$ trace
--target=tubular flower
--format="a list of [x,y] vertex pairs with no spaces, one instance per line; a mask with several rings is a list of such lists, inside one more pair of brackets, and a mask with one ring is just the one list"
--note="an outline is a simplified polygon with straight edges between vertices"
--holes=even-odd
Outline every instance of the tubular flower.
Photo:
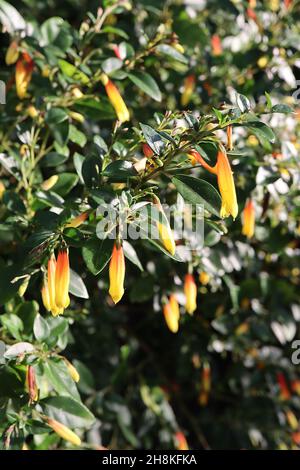
[[205,362],[203,366],[202,374],[201,379],[201,388],[199,398],[199,404],[202,406],[206,406],[208,402],[210,390],[211,390],[211,371],[209,363]]
[[184,107],[188,105],[189,103],[195,88],[196,83],[196,79],[195,75],[191,74],[185,78],[183,88],[183,92],[181,96],[181,105]]
[[31,403],[32,402],[37,401],[38,397],[38,390],[36,382],[34,367],[30,365],[28,367],[27,365],[26,376],[26,381],[25,383],[26,389],[29,395]]
[[176,246],[172,230],[169,224],[169,222],[165,214],[162,206],[157,196],[154,196],[154,206],[158,212],[158,216],[159,220],[156,221],[157,230],[158,230],[159,237],[165,249],[173,256],[174,256],[176,250]]
[[11,65],[13,64],[17,61],[19,56],[18,45],[17,41],[12,41],[7,50],[5,58],[6,65]]
[[194,278],[192,274],[186,274],[185,278],[184,287],[184,291],[186,299],[186,310],[191,316],[197,307],[197,287]]
[[255,229],[255,208],[252,200],[248,199],[245,206],[243,214],[243,226],[242,231],[243,235],[247,236],[249,239],[253,237]]
[[232,134],[232,127],[231,125],[227,127],[227,146],[229,151],[231,151],[233,149]]
[[202,157],[196,150],[190,150],[189,153],[191,155],[206,169],[212,173],[217,175],[218,185],[221,195],[222,200],[222,204],[220,214],[222,218],[232,215],[233,219],[235,219],[238,213],[238,208],[235,187],[233,176],[229,162],[225,150],[219,150],[217,157],[217,162],[215,166],[211,167]]
[[179,306],[176,298],[174,294],[173,293],[170,297],[169,302],[164,305],[163,310],[164,317],[167,325],[170,331],[174,333],[177,333],[179,326],[179,319],[180,315]]
[[111,297],[115,304],[120,301],[124,293],[125,264],[125,260],[122,246],[120,244],[119,246],[115,243],[113,248],[112,255],[109,266],[109,276],[110,282],[109,293]]
[[130,117],[128,109],[118,89],[114,83],[104,74],[102,74],[102,82],[105,87],[106,92],[110,101],[116,112],[119,121],[122,123],[130,120]]
[[281,372],[277,374],[277,380],[280,390],[280,399],[283,401],[288,400],[291,398],[291,394],[288,387],[287,382],[283,373],[281,373]]
[[201,272],[200,272],[199,276],[199,280],[202,285],[204,285],[204,286],[208,284],[210,280],[210,276],[207,272],[203,271]]
[[80,446],[81,444],[81,439],[71,430],[67,427],[61,423],[51,418],[47,417],[46,420],[48,426],[52,428],[54,432],[60,436],[63,439],[70,442],[71,443],[76,446]]
[[64,250],[59,251],[57,259],[56,269],[55,276],[55,303],[59,309],[64,309],[68,307],[70,302],[69,293],[70,274],[68,250],[64,249]]
[[176,445],[176,449],[181,451],[185,450],[189,450],[189,448],[188,444],[184,435],[181,431],[177,431],[179,432],[176,432],[175,437]]
[[34,63],[30,56],[26,53],[23,53],[21,58],[17,62],[16,67],[15,78],[17,95],[21,99],[25,98],[28,86],[31,80]]
[[[56,261],[55,256],[56,255],[52,254],[48,262],[48,279],[46,291],[46,297],[47,295],[47,290],[48,288],[50,312],[55,316],[56,316],[63,313],[63,309],[58,307],[56,304]],[[46,308],[47,302],[45,303],[44,304]]]
[[71,220],[66,226],[68,228],[76,228],[82,224],[88,217],[89,213],[87,212],[85,212],[72,219]]

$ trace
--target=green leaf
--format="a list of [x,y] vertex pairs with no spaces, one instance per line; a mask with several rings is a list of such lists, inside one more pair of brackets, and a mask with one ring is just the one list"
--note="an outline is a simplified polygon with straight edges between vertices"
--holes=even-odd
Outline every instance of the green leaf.
[[138,175],[137,174],[137,172],[132,163],[132,162],[125,160],[118,160],[109,164],[102,173],[104,177],[105,176],[118,181],[123,181],[130,177]]
[[45,374],[48,379],[49,383],[59,395],[66,396],[80,400],[80,397],[75,384],[69,373],[67,366],[63,360],[49,359],[43,363],[43,367]]
[[78,177],[76,174],[70,173],[60,173],[58,176],[58,180],[55,185],[51,188],[53,191],[61,196],[64,196],[70,192],[76,185],[78,181]]
[[289,114],[293,112],[293,109],[289,106],[285,104],[276,104],[271,108],[271,112],[274,113],[278,113]]
[[0,21],[4,27],[7,32],[12,35],[17,31],[26,30],[26,25],[25,21],[21,15],[16,8],[9,3],[3,0],[0,0]]
[[15,339],[19,340],[23,339],[21,337],[21,333],[23,330],[23,322],[17,315],[9,313],[11,314],[4,314],[0,316],[0,320],[2,324],[6,329]]
[[138,87],[145,93],[150,96],[150,97],[156,101],[161,102],[162,96],[159,88],[155,80],[148,73],[144,72],[133,72],[128,74],[128,78]]
[[4,355],[5,358],[10,359],[16,358],[25,354],[31,353],[35,350],[34,346],[30,343],[26,342],[19,342],[9,347],[6,351]]
[[46,155],[45,155],[41,161],[40,165],[43,167],[56,167],[63,164],[68,158],[68,155],[58,154],[60,153],[54,152],[50,152]]
[[266,100],[268,109],[271,109],[272,107],[272,103],[270,94],[267,92],[265,92]]
[[70,31],[70,26],[63,18],[57,17],[51,17],[42,24],[41,29],[41,38],[44,46],[48,46],[45,51],[51,50],[50,47],[51,46],[53,51],[60,55],[70,47],[72,43],[72,37]]
[[69,292],[75,296],[81,298],[88,299],[89,297],[88,292],[84,283],[80,276],[75,272],[71,269],[70,272],[70,279]]
[[10,300],[17,292],[22,282],[22,279],[16,282],[12,282],[16,276],[20,276],[21,268],[20,263],[15,263],[11,266],[6,266],[1,263],[0,266],[1,271],[0,294],[0,306]]
[[82,250],[82,255],[88,269],[95,275],[99,274],[106,266],[110,260],[112,253],[113,246],[114,240],[108,239],[101,240],[97,238],[93,238],[86,243]]
[[142,271],[143,271],[143,267],[134,248],[128,241],[124,240],[123,243],[123,248],[125,257],[127,258]]
[[163,152],[165,147],[165,143],[160,134],[150,126],[145,124],[139,123],[146,141],[155,154],[159,155]]
[[41,405],[45,414],[50,417],[71,428],[87,428],[91,427],[95,420],[95,419],[91,412],[80,402],[69,397],[61,396],[59,397],[50,397],[40,401],[40,405]]
[[69,137],[70,141],[76,144],[81,147],[83,147],[86,145],[87,139],[86,135],[75,127],[75,126],[71,124],[70,127]]
[[74,105],[74,109],[79,112],[80,112],[94,120],[107,120],[114,119],[115,115],[114,111],[112,107],[108,101],[103,100],[99,101],[93,98],[84,98],[79,101],[78,99]]
[[35,319],[33,327],[34,334],[37,340],[39,341],[43,341],[49,337],[50,329],[48,324],[46,320],[39,314],[38,314]]
[[176,175],[172,180],[178,191],[187,202],[194,204],[203,204],[206,209],[213,214],[218,217],[220,217],[221,199],[220,195],[214,187],[209,183],[204,180],[196,178],[191,176],[185,175]]
[[78,372],[80,376],[80,380],[77,385],[80,391],[81,392],[85,394],[89,395],[94,392],[95,388],[95,382],[94,377],[92,373],[81,361],[75,360],[74,359],[73,364],[74,366]]
[[249,99],[245,96],[241,94],[237,94],[236,102],[238,107],[242,113],[248,112],[251,108],[251,105]]
[[166,56],[182,63],[186,64],[188,63],[188,59],[182,54],[174,48],[172,46],[165,44],[161,44],[156,47],[156,51]]
[[87,187],[92,188],[98,187],[100,182],[100,175],[102,167],[102,158],[99,156],[93,155],[89,155],[91,156],[86,157],[82,162],[81,172],[83,180]]
[[263,143],[264,139],[272,143],[274,143],[275,139],[275,136],[271,128],[269,127],[264,123],[260,121],[249,121],[245,123],[242,125],[246,127]]
[[49,127],[55,140],[57,140],[59,145],[64,146],[68,140],[69,134],[69,117],[67,113],[63,109],[59,108],[52,108],[46,113],[45,120]]
[[113,58],[109,58],[103,61],[101,67],[104,72],[109,75],[111,73],[122,68],[124,62],[116,57],[111,57]]
[[58,64],[63,74],[68,77],[73,79],[74,82],[80,82],[85,85],[89,83],[90,80],[88,76],[72,64],[62,59],[58,61]]

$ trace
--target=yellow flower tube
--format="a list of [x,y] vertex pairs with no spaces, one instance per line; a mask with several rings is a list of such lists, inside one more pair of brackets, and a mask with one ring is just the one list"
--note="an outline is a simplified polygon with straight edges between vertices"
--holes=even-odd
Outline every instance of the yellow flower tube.
[[113,249],[112,255],[109,266],[109,276],[110,282],[109,293],[111,297],[115,304],[120,301],[124,293],[125,266],[125,260],[122,245],[117,246],[115,242]]
[[197,307],[197,286],[195,282],[194,277],[192,274],[186,274],[185,278],[184,287],[184,291],[186,299],[186,310],[191,316]]
[[47,424],[52,428],[54,432],[60,436],[63,439],[70,442],[71,443],[76,446],[80,446],[81,444],[81,439],[71,430],[66,426],[59,422],[51,418],[47,417],[46,420]]
[[242,234],[246,236],[249,239],[253,237],[255,230],[255,209],[253,201],[250,199],[248,199],[245,206],[243,214],[243,221]]
[[28,86],[31,80],[32,73],[34,65],[34,63],[29,54],[23,53],[21,58],[17,62],[16,67],[15,78],[17,95],[21,99],[25,98]]

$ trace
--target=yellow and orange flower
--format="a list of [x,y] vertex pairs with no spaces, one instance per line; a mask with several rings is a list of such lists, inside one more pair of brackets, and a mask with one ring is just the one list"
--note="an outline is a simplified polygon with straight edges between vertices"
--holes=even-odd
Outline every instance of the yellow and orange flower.
[[184,432],[178,431],[175,435],[175,441],[176,449],[181,451],[185,450],[189,450],[189,447],[186,439],[183,433]]
[[167,325],[170,331],[174,333],[177,333],[179,326],[179,322],[180,314],[179,305],[176,297],[175,294],[171,294],[168,302],[164,305],[163,310],[164,317]]
[[109,99],[116,112],[118,119],[121,123],[125,122],[130,120],[130,115],[127,107],[118,89],[114,83],[110,80],[106,74],[102,74],[101,77],[102,82],[105,87],[106,92]]
[[66,228],[76,228],[79,226],[88,218],[89,212],[87,211],[70,220],[70,222],[66,224]]
[[223,218],[232,215],[233,219],[235,219],[238,213],[238,206],[237,201],[234,181],[232,172],[228,158],[224,148],[221,149],[218,152],[216,165],[214,167],[210,166],[196,150],[190,150],[189,153],[191,155],[206,169],[212,173],[217,175],[218,185],[221,194],[222,202],[220,213],[220,216]]
[[194,74],[191,74],[186,77],[184,81],[183,90],[181,97],[181,105],[184,107],[188,105],[189,103],[195,88],[196,84],[196,78]]
[[32,59],[27,52],[24,52],[17,62],[16,66],[15,79],[17,95],[21,99],[25,98],[27,91],[28,86],[31,80],[33,70],[34,66],[34,63]]
[[55,300],[56,306],[60,309],[64,309],[68,307],[70,302],[69,293],[70,274],[68,250],[63,250],[59,251],[57,259],[56,267],[55,280]]
[[71,443],[76,446],[80,446],[81,444],[81,439],[70,429],[66,426],[59,422],[51,418],[45,416],[45,420],[49,427],[51,427],[56,434],[57,434],[63,439],[70,442]]
[[195,282],[194,277],[192,274],[186,274],[185,278],[184,287],[184,291],[186,299],[186,311],[191,315],[193,314],[197,307],[197,286]]
[[38,397],[38,390],[36,382],[34,367],[30,365],[28,365],[26,371],[26,379],[25,383],[26,389],[29,395],[30,401],[32,402],[37,401]]
[[296,379],[291,382],[291,388],[293,392],[299,395],[300,395],[300,380],[298,379]]
[[211,370],[210,366],[208,362],[204,362],[201,377],[201,384],[199,398],[199,404],[202,406],[206,406],[208,402],[211,388]]
[[287,410],[286,413],[286,418],[289,425],[293,431],[296,431],[298,428],[298,424],[299,426],[298,420],[295,415],[291,410]]
[[125,259],[123,249],[120,244],[115,243],[113,248],[112,255],[109,266],[109,276],[110,282],[109,293],[111,297],[115,304],[119,302],[123,296],[124,292],[125,267]]
[[48,261],[47,272],[47,277],[45,276],[41,292],[43,304],[47,311],[51,311],[52,315],[55,316],[62,314],[65,308],[67,308],[70,302],[68,291],[69,291],[70,274],[68,250],[59,251],[57,262],[54,253],[52,253]]
[[243,235],[247,236],[249,239],[253,237],[255,230],[255,209],[253,201],[250,199],[248,199],[245,206],[243,214],[243,224],[242,231]]

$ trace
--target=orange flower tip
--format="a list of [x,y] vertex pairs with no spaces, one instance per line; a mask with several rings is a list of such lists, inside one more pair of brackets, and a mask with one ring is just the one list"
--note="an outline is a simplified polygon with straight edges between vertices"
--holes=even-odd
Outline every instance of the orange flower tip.
[[[58,254],[56,266],[55,279],[55,304],[58,309],[64,309],[69,306],[70,300],[68,292],[69,290],[70,276],[69,259],[68,250],[61,250]],[[60,314],[59,310],[56,314]]]
[[145,142],[142,146],[143,154],[144,152],[145,157],[150,158],[154,155],[154,153],[150,146],[146,143]]

